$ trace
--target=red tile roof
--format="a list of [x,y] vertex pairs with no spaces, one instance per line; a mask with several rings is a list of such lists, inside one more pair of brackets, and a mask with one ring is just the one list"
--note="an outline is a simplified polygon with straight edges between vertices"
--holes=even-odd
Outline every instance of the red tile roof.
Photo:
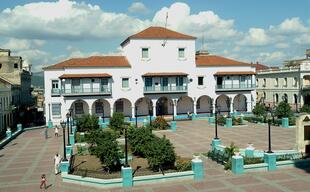
[[143,75],[141,75],[146,77],[148,76],[151,77],[168,76],[187,76],[188,74],[181,72],[160,72],[156,73],[147,73]]
[[213,75],[219,76],[224,75],[251,75],[256,74],[255,72],[251,71],[234,71],[236,72],[232,71],[219,71],[221,72],[217,72]]
[[228,66],[252,66],[251,64],[234,60],[226,58],[220,56],[212,55],[196,55],[196,66],[201,67],[205,67]]
[[156,27],[152,26],[140,32],[130,36],[125,40],[121,43],[122,46],[131,39],[196,39],[196,37],[195,37],[177,32],[166,28],[160,27]]
[[255,66],[256,66],[256,70],[262,70],[269,69],[269,67],[265,65],[258,63],[256,63]]
[[131,67],[126,57],[124,56],[90,56],[92,57],[84,58],[74,58],[61,62],[57,64],[46,67],[44,70],[49,69],[71,68],[78,67]]
[[109,74],[105,73],[99,73],[95,74],[64,74],[59,77],[61,79],[77,78],[96,78],[109,77],[113,77]]

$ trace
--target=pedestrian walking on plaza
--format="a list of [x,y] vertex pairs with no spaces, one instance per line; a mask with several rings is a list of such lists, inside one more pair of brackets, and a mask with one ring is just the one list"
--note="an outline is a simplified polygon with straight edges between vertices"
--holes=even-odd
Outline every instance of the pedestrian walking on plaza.
[[48,128],[46,126],[45,131],[45,139],[48,139]]
[[59,134],[58,133],[59,130],[57,124],[55,127],[55,137],[58,137]]
[[47,188],[46,185],[47,182],[45,174],[42,174],[41,179],[41,180],[40,188],[41,190],[43,185],[45,190]]
[[55,170],[55,174],[56,176],[59,172],[59,168],[61,160],[61,156],[57,153],[54,157],[54,162]]

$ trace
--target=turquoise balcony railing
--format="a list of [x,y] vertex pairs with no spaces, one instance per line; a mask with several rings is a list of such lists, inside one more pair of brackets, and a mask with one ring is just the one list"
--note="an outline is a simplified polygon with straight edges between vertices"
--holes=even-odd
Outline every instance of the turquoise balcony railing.
[[110,95],[112,92],[111,88],[72,88],[70,89],[64,89],[62,90],[62,94],[66,96],[71,95]]
[[170,85],[166,86],[145,86],[144,89],[144,93],[163,93],[180,92],[187,92],[187,85],[179,86],[175,86]]
[[60,95],[61,91],[60,89],[56,88],[52,88],[51,91],[51,95]]
[[216,85],[216,91],[220,91],[235,90],[251,90],[256,88],[256,85],[254,84],[228,84],[226,85]]

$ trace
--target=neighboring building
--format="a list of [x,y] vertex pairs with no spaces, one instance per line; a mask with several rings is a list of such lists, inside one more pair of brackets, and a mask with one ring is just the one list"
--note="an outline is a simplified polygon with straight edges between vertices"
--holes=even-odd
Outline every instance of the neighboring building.
[[257,93],[257,102],[265,103],[266,105],[275,106],[280,102],[284,101],[290,104],[294,110],[301,107],[305,104],[310,104],[310,54],[308,49],[306,55],[306,59],[294,60],[286,61],[284,67],[276,68],[268,68],[260,69],[258,68],[256,77]]
[[3,135],[8,127],[12,127],[13,120],[13,116],[11,104],[12,94],[12,84],[9,82],[5,80],[0,77],[0,135]]
[[32,109],[32,113],[33,121],[34,125],[43,125],[45,124],[44,113],[44,106],[45,108],[44,99],[44,89],[43,89],[39,87],[34,87],[32,93],[33,98],[34,102],[34,105]]
[[21,121],[20,115],[24,114],[24,110],[33,105],[31,90],[31,74],[28,68],[24,67],[22,57],[18,56],[12,56],[10,49],[0,49],[0,78],[2,82],[6,82],[6,87],[10,88],[11,94],[10,102],[9,104],[11,109],[14,114],[13,115],[14,122],[13,127],[17,123],[15,120]]
[[113,112],[120,112],[129,117],[135,117],[135,106],[137,106],[137,116],[145,116],[150,114],[154,116],[161,115],[177,115],[191,113],[209,113],[215,110],[215,101],[220,107],[221,112],[246,111],[250,112],[255,102],[255,65],[237,61],[214,55],[210,55],[205,51],[196,52],[195,37],[183,34],[160,27],[151,27],[129,37],[121,43],[122,51],[122,56],[94,56],[86,58],[75,58],[44,68],[45,86],[45,101],[46,121],[50,118],[54,123],[58,123],[65,118],[66,114],[71,107],[75,116],[80,116],[84,114],[91,114],[101,116],[110,117]]

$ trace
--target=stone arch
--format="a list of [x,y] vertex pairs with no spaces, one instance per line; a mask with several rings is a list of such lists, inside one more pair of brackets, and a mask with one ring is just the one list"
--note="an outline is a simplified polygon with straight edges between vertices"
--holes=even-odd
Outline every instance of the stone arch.
[[89,113],[89,106],[87,102],[81,99],[77,99],[79,100],[76,100],[72,103],[70,108],[73,109],[72,114],[73,112],[73,116],[78,117],[82,117],[84,115],[88,115]]
[[152,115],[153,113],[153,103],[151,99],[147,97],[142,97],[138,99],[137,99],[135,103],[135,106],[137,106],[137,115],[140,116],[145,116]]
[[103,99],[97,99],[97,100],[93,102],[92,107],[92,114],[98,116],[105,117],[109,117],[111,112],[111,108],[110,104],[107,100]]
[[177,104],[177,114],[187,114],[189,111],[189,113],[193,113],[194,111],[194,102],[192,98],[188,96],[182,96],[178,99]]
[[220,112],[231,112],[229,111],[230,107],[230,98],[226,95],[221,95],[217,97],[216,100],[216,106],[218,106]]
[[297,104],[298,102],[298,95],[296,94],[294,94],[292,99],[292,103]]
[[131,101],[125,98],[120,98],[116,100],[113,105],[113,112],[116,112],[123,113],[125,117],[131,117],[132,113],[132,106]]
[[288,103],[288,95],[285,93],[284,92],[282,99],[285,103]]
[[275,97],[275,103],[278,103],[279,101],[279,96],[276,92]]
[[204,95],[200,96],[197,100],[196,106],[197,110],[197,113],[211,113],[212,111],[212,98],[210,96],[206,95]]
[[310,94],[307,94],[303,96],[304,104],[305,105],[310,105]]
[[234,111],[246,112],[247,110],[247,100],[246,96],[242,94],[239,94],[235,96],[233,102],[233,107]]
[[160,97],[156,102],[156,115],[165,115],[172,114],[173,110],[173,102],[171,98],[164,96]]

